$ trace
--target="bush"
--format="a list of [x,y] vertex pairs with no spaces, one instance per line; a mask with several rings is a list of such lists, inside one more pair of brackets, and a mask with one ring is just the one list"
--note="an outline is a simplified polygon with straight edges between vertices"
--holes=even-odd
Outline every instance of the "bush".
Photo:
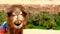
[[45,26],[48,30],[48,28],[51,29],[56,26],[56,22],[54,21],[54,17],[50,14],[47,12],[43,12],[43,14],[42,18],[41,18],[39,23],[41,24],[39,25]]
[[56,26],[57,26],[56,22],[54,20],[54,16],[53,15],[48,13],[49,12],[41,12],[39,13],[29,13],[28,17],[29,16],[31,16],[27,19],[27,23],[28,25],[31,24],[35,26],[40,26],[48,28],[46,29],[51,29],[55,27]]
[[30,24],[26,26],[25,29],[30,29],[34,28],[34,25]]
[[60,26],[60,12],[58,12],[58,14],[53,15],[56,17],[54,19],[57,25]]
[[0,12],[0,25],[3,24],[4,20],[5,22],[7,18],[6,17],[6,13],[4,12]]
[[57,26],[53,29],[56,30],[60,30],[60,26]]

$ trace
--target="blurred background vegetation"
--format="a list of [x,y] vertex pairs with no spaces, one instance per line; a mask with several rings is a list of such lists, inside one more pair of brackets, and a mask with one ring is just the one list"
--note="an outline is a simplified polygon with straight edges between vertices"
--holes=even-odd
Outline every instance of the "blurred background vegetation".
[[5,21],[7,20],[7,18],[6,16],[8,15],[3,11],[5,10],[0,10],[0,27],[4,22]]
[[[56,14],[51,14],[47,11],[42,11],[38,13],[34,12],[30,12],[32,13],[27,12],[27,23],[25,29],[49,29],[60,30],[60,12],[59,12]],[[3,9],[1,13],[0,11],[0,27],[3,23],[3,22],[7,20],[7,16],[5,12],[4,11]]]
[[27,13],[27,24],[25,28],[30,29],[49,29],[60,30],[60,12],[59,12],[56,14],[50,14],[49,11],[42,11],[38,13],[33,12],[31,13]]

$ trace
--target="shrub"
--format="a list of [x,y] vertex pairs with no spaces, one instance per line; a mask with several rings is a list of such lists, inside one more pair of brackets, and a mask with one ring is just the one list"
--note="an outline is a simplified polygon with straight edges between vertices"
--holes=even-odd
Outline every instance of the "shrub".
[[57,26],[55,21],[54,20],[54,16],[53,15],[48,13],[49,12],[42,12],[38,13],[29,13],[28,17],[29,16],[30,16],[27,20],[28,25],[31,24],[35,26],[40,26],[48,28],[46,29],[51,29],[55,27],[56,26]]
[[30,29],[34,28],[34,25],[30,24],[26,26],[25,29]]
[[47,28],[51,29],[56,26],[56,22],[54,21],[54,17],[50,14],[47,12],[48,13],[44,12],[43,13],[42,19],[41,17],[39,24],[40,22],[40,25],[45,26]]
[[0,11],[0,25],[3,24],[4,20],[5,22],[7,18],[6,19],[6,14],[3,10],[1,13]]
[[58,12],[58,14],[53,15],[55,16],[54,19],[57,25],[60,26],[60,12]]

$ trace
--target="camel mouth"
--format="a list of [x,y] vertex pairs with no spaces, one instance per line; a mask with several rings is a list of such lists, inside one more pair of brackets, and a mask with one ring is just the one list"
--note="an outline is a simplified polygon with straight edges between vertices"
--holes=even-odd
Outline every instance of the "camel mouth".
[[21,24],[16,24],[14,25],[19,26]]
[[14,24],[16,26],[20,26],[22,22],[20,21],[15,21]]
[[14,23],[15,26],[20,26],[21,23]]
[[19,29],[21,24],[22,23],[16,23],[15,21],[14,25],[14,29],[15,28]]

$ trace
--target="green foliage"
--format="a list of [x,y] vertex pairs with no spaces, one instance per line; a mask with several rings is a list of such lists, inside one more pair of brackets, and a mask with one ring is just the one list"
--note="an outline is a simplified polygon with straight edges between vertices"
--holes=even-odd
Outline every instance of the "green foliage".
[[60,26],[60,11],[59,13],[54,15],[55,16],[54,19],[57,25]]
[[56,30],[60,30],[60,26],[57,26],[53,29]]
[[46,27],[40,26],[35,26],[31,24],[32,25],[28,25],[24,28],[27,29],[46,29]]
[[44,26],[45,26],[45,27],[50,29],[56,26],[56,24],[54,20],[54,18],[51,14],[44,12],[43,11],[43,15],[41,20],[39,21],[43,23],[44,24],[39,23]]
[[[27,26],[28,28],[32,27],[33,28],[35,27],[38,28],[35,26],[41,26],[47,29],[55,29],[53,28],[57,26],[57,19],[56,21],[54,20],[58,18],[56,18],[56,15],[52,14],[48,14],[50,13],[46,11],[42,11],[44,12],[36,13],[32,12],[34,13],[28,13],[29,19],[27,16]],[[60,23],[59,21],[58,25]],[[58,17],[59,17],[59,16],[58,15]],[[30,25],[31,24],[33,25]],[[29,26],[28,27],[28,25],[29,25]],[[41,27],[39,27],[39,28],[40,28]]]
[[6,14],[3,10],[1,13],[0,11],[0,25],[3,24],[4,20],[5,22],[7,18],[6,19]]
[[30,28],[31,29],[35,26],[31,24],[28,25],[24,28],[29,29]]

